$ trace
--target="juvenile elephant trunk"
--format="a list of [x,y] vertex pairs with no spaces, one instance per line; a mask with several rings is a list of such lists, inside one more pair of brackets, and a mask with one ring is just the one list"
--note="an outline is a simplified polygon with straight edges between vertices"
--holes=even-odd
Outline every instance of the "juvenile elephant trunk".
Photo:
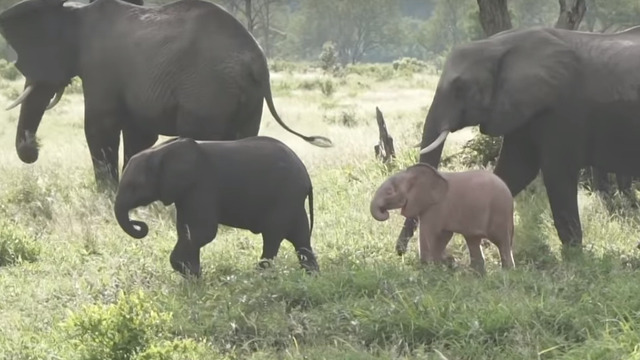
[[129,206],[122,198],[121,196],[117,196],[114,208],[116,218],[121,228],[129,235],[134,238],[139,239],[144,238],[148,233],[148,228],[147,224],[141,221],[133,220],[129,219],[129,212],[133,207]]
[[372,217],[378,221],[385,221],[390,217],[388,210],[385,206],[384,202],[380,198],[379,191],[377,191],[372,200],[370,204],[370,210]]

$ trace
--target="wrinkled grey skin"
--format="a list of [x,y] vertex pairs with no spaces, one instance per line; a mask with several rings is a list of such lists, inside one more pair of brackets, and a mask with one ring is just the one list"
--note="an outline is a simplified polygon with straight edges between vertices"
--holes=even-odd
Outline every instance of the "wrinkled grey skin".
[[[148,233],[148,227],[144,222],[130,219],[129,212],[136,208],[160,201],[167,206],[175,203],[177,214],[177,242],[170,256],[171,267],[183,275],[201,276],[200,249],[215,238],[220,224],[262,234],[263,240],[262,260],[271,260],[277,255],[282,240],[287,239],[293,244],[301,265],[308,272],[317,272],[319,268],[310,243],[313,226],[313,200],[312,183],[304,165],[292,150],[276,139],[258,136],[234,141],[198,141],[188,138],[172,139],[134,155],[125,168],[116,195],[114,206],[115,216],[120,226],[126,233],[135,238],[144,238]],[[304,203],[309,196],[309,222]],[[260,264],[263,268],[269,263],[261,260]]]
[[[599,34],[549,28],[538,28],[504,31],[488,38],[456,47],[447,59],[425,122],[421,144],[420,162],[438,167],[447,134],[469,126],[479,126],[481,133],[493,136],[503,136],[504,140],[494,173],[504,180],[515,197],[541,172],[557,231],[564,250],[581,249],[582,235],[577,199],[579,169],[592,165],[601,171],[633,176],[640,176],[640,163],[637,156],[640,152],[640,96],[640,26],[616,34]],[[408,218],[398,240],[398,250],[412,236],[416,225],[415,219]]]
[[25,88],[34,86],[27,97],[22,99],[16,137],[17,154],[24,163],[33,163],[39,158],[35,135],[44,113],[54,95],[61,94],[72,78],[78,76],[82,79],[85,111],[84,129],[98,183],[118,184],[118,153],[121,131],[124,144],[124,167],[131,156],[153,145],[160,135],[188,137],[205,140],[230,140],[258,135],[264,100],[273,116],[282,127],[317,146],[331,146],[331,141],[323,137],[307,137],[288,128],[276,113],[270,89],[270,77],[265,56],[255,39],[235,18],[218,5],[201,0],[182,0],[162,6],[144,7],[117,0],[97,0],[87,5],[56,0],[26,0],[11,7],[0,14],[0,31],[18,55],[16,66],[26,78]]
[[482,274],[485,274],[485,262],[481,244],[483,238],[488,239],[498,247],[503,269],[514,268],[512,249],[513,239],[513,198],[508,187],[500,178],[486,170],[473,170],[461,172],[439,172],[429,165],[421,163],[410,167],[391,176],[382,183],[376,191],[370,203],[370,212],[377,221],[387,221],[390,209],[401,209],[401,214],[407,218],[419,218],[420,228],[419,253],[421,262],[444,262],[446,258],[445,249],[455,232],[463,235],[467,243],[472,268]]

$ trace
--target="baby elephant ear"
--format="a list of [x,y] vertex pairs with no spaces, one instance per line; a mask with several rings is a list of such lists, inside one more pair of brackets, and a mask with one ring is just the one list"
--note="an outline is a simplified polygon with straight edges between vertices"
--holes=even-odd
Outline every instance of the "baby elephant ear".
[[162,144],[157,146],[157,151],[155,155],[155,165],[157,177],[159,184],[160,200],[166,205],[172,204],[182,196],[195,182],[199,172],[203,164],[203,156],[197,142],[189,138],[172,139]]
[[408,174],[407,195],[407,201],[404,213],[405,217],[416,217],[430,207],[444,200],[448,191],[449,187],[448,181],[434,168],[426,164],[417,164],[405,170]]

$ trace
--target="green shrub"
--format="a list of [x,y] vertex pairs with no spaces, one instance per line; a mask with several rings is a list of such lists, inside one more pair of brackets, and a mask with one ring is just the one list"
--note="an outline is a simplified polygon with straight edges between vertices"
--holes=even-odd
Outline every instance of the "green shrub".
[[443,165],[449,164],[455,162],[467,168],[494,166],[498,158],[502,144],[502,137],[493,137],[481,134],[475,129],[472,130],[477,133],[475,137],[465,143],[459,152],[443,158]]
[[0,77],[10,81],[17,80],[21,75],[21,74],[14,64],[8,62],[4,59],[0,59]]
[[82,81],[79,77],[74,77],[66,88],[65,91],[66,93],[75,94],[83,94]]
[[297,70],[299,66],[295,63],[289,61],[279,60],[274,60],[269,63],[269,67],[271,72],[286,72],[291,73]]
[[323,95],[327,97],[331,97],[335,91],[335,88],[334,83],[331,79],[327,79],[325,80],[320,82],[320,88]]
[[38,258],[40,254],[40,246],[28,233],[16,224],[7,220],[0,220],[0,266],[5,266],[18,264],[24,262],[35,262]]
[[403,57],[392,62],[392,66],[395,71],[402,72],[410,74],[423,72],[429,69],[429,65],[425,62],[415,58],[407,57]]
[[321,67],[324,71],[333,71],[335,68],[338,61],[337,52],[335,48],[335,44],[330,41],[323,43],[321,54],[319,56]]
[[323,117],[324,121],[330,124],[337,124],[349,128],[356,127],[360,121],[357,116],[353,109],[346,109],[334,115],[329,115],[325,114]]
[[80,311],[72,314],[62,325],[70,340],[70,344],[80,359],[92,360],[105,359],[128,359],[147,360],[174,359],[173,355],[179,355],[179,359],[186,359],[201,348],[199,344],[192,340],[167,339],[172,314],[160,311],[146,295],[140,291],[126,295],[120,290],[116,304],[105,305],[99,304],[85,307]]

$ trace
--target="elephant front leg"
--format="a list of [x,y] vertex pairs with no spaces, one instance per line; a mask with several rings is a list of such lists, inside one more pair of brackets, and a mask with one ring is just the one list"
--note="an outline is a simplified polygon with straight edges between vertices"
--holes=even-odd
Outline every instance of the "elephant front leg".
[[200,253],[201,247],[214,239],[217,233],[217,222],[212,220],[204,226],[200,225],[196,222],[189,223],[186,219],[183,213],[178,207],[177,212],[177,226],[178,240],[170,256],[170,261],[172,268],[180,273],[183,277],[187,277],[191,275],[199,278],[201,276]]
[[126,124],[123,130],[123,139],[124,153],[122,169],[124,169],[132,156],[154,145],[158,139],[158,134],[146,133],[134,128],[133,124]]
[[85,114],[85,135],[91,156],[94,170],[95,179],[99,189],[114,189],[117,185],[119,180],[118,161],[118,153],[120,142],[120,132],[121,130],[117,116],[104,113],[99,113],[88,110]]
[[574,248],[581,248],[582,244],[582,233],[577,200],[577,193],[578,171],[560,170],[559,167],[548,169],[543,169],[543,178],[555,225],[558,235],[563,245],[564,251]]
[[170,255],[170,261],[172,268],[180,273],[184,277],[194,276],[197,278],[201,277],[200,254],[200,247],[194,245],[194,243],[188,240],[182,239],[179,239]]
[[465,240],[467,244],[468,249],[470,258],[470,267],[483,276],[486,273],[485,262],[483,251],[481,246],[482,238],[483,237],[465,236]]
[[418,218],[406,218],[402,229],[397,239],[396,244],[396,251],[399,256],[401,256],[405,254],[407,250],[409,241],[413,236],[418,224]]

